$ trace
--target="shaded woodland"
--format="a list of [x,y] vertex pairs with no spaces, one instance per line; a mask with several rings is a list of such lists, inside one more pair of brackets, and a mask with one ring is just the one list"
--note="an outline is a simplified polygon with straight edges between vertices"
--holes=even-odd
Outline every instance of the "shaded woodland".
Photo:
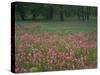
[[32,4],[28,3],[23,3],[19,2],[15,4],[16,20],[32,20],[37,21],[41,20],[48,21],[56,20],[61,21],[66,21],[68,19],[86,21],[90,20],[91,18],[95,18],[97,15],[97,9],[96,7],[84,6],[80,6],[64,5],[48,4],[44,4],[30,3]]

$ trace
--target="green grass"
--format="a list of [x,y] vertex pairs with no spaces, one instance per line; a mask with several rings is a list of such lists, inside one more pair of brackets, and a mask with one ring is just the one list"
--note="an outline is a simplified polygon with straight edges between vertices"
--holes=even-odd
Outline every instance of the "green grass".
[[97,60],[97,50],[95,49],[89,49],[88,52],[89,50],[87,57],[87,62],[88,64],[92,64],[92,63],[96,58]]
[[[74,33],[83,32],[87,32],[96,31],[96,22],[94,21],[93,23],[92,21],[86,22],[79,21],[69,22],[57,22],[53,21],[55,22],[36,22],[35,23],[37,26],[29,28],[30,29],[25,29],[25,31],[29,32],[33,33],[31,32],[37,33],[52,32],[68,33]],[[33,22],[34,24],[34,22],[31,21],[27,21],[23,22],[24,21],[20,21],[15,23],[17,24],[15,25],[18,25],[22,27],[26,25],[33,25],[34,26]]]

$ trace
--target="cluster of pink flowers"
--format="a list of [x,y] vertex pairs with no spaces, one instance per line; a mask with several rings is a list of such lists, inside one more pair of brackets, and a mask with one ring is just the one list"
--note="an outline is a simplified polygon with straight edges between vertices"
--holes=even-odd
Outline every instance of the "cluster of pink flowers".
[[[75,35],[73,36],[69,36],[67,39],[68,43],[67,41],[67,46],[70,48],[68,49],[72,49],[76,50],[80,48],[83,49],[88,49],[93,48],[94,50],[97,46],[95,41],[88,41],[87,37],[86,39],[85,36]],[[68,47],[66,47],[66,48],[67,48]]]
[[[39,34],[39,38],[36,34],[24,33],[22,33],[18,36],[17,40],[19,40],[20,44],[19,43],[16,47],[16,72],[29,72],[34,71],[34,66],[37,72],[38,70],[36,69],[41,69],[42,67],[42,71],[51,70],[60,70],[71,69],[84,68],[89,67],[89,64],[88,66],[86,61],[87,54],[83,52],[84,57],[78,57],[78,59],[75,55],[75,52],[79,50],[79,49],[83,49],[81,50],[84,51],[93,48],[91,49],[96,49],[96,41],[88,41],[87,37],[85,37],[85,36],[81,34],[81,35],[76,34],[74,35],[65,35],[65,34],[61,36],[58,36],[62,34],[59,34],[53,33],[55,34],[44,33],[41,37]],[[66,51],[62,51],[58,49],[60,48],[57,49],[57,48],[60,44],[62,48],[63,46],[65,50]],[[26,67],[24,66],[23,68],[23,64],[26,65],[30,65],[30,64],[33,66]],[[34,45],[37,45],[35,48]],[[47,66],[45,67],[42,66]],[[46,45],[46,49],[45,47]],[[30,51],[32,52],[29,52]]]
[[56,69],[54,68],[59,69],[63,68],[62,69],[65,67],[66,68],[67,67],[66,62],[68,61],[72,61],[73,57],[68,55],[68,53],[62,52],[60,52],[52,48],[48,48],[48,51],[46,52],[41,50],[33,51],[32,56],[33,60],[32,61],[33,64],[42,64],[40,63],[44,64],[44,67],[46,63],[48,67],[48,70],[51,66],[52,69],[50,70]]
[[20,36],[19,40],[25,43],[25,42],[28,43],[32,43],[30,42],[34,43],[38,43],[40,39],[41,38],[38,38],[35,34],[23,33],[21,34],[20,35]]

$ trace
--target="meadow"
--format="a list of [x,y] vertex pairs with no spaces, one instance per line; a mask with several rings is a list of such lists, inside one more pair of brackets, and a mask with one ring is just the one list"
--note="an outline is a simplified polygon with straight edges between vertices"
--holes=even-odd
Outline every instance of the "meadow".
[[89,21],[65,21],[61,22],[57,21],[36,21],[16,21],[15,26],[15,32],[16,30],[15,37],[15,58],[15,72],[38,72],[49,71],[66,70],[85,69],[96,68],[97,66],[97,27],[96,27],[97,25],[95,20],[91,21],[91,20]]

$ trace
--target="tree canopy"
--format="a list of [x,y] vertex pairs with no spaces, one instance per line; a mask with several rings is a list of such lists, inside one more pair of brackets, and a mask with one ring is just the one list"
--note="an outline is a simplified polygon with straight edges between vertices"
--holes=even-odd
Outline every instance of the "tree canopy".
[[97,13],[97,9],[96,7],[86,6],[81,6],[65,5],[50,4],[34,3],[28,3],[19,2],[15,3],[15,10],[16,16],[15,14],[16,19],[21,20],[29,20],[27,19],[34,20],[48,20],[46,21],[57,20],[64,21],[64,20],[72,18],[72,19],[74,18],[79,20],[86,21],[90,20],[91,17],[96,17]]

